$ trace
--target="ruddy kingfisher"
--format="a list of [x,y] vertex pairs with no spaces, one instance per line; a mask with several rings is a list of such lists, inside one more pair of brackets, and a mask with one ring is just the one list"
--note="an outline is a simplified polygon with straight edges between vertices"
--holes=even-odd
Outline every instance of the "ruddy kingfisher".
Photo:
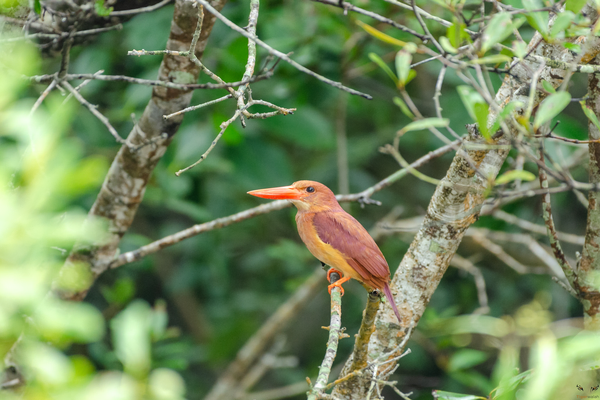
[[329,286],[329,293],[333,287],[340,287],[343,296],[344,291],[341,285],[352,278],[360,282],[370,291],[374,289],[382,290],[400,322],[400,315],[389,287],[390,273],[388,263],[373,239],[362,225],[340,206],[333,192],[326,186],[318,182],[303,180],[286,186],[251,191],[247,194],[268,199],[286,199],[296,206],[298,211],[295,219],[300,237],[312,254],[325,265],[332,267],[327,275],[337,271],[342,278]]

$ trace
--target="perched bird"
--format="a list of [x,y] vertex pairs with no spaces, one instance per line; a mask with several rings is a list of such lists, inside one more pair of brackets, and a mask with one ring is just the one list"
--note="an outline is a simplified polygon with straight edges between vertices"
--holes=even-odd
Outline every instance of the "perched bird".
[[286,199],[295,205],[298,210],[296,221],[299,234],[302,240],[313,255],[323,263],[332,267],[327,276],[337,270],[343,278],[328,286],[330,290],[337,285],[344,292],[341,284],[353,278],[361,283],[370,291],[374,289],[382,290],[400,322],[400,316],[389,287],[390,272],[388,264],[375,242],[363,226],[340,206],[333,192],[323,184],[313,181],[302,180],[287,186],[249,191],[248,194],[266,199]]

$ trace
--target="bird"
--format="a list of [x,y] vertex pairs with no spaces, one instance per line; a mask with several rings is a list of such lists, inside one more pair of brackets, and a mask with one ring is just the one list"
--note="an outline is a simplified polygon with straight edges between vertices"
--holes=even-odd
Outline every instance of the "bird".
[[370,292],[375,289],[382,290],[400,323],[401,317],[389,287],[390,273],[388,263],[374,240],[363,226],[340,206],[333,192],[325,185],[315,181],[301,180],[290,185],[249,191],[249,195],[269,199],[285,199],[291,202],[298,210],[295,218],[300,238],[311,253],[323,264],[331,267],[328,273],[328,279],[333,272],[337,272],[341,278],[328,287],[330,294],[333,287],[339,287],[343,296],[344,290],[341,285],[351,279],[357,280]]

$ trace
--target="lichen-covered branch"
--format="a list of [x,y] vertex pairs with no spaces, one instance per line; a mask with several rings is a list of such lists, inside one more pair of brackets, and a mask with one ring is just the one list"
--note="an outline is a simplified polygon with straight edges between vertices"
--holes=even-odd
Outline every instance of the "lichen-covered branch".
[[[328,328],[329,332],[329,337],[327,343],[327,347],[325,355],[319,370],[317,378],[312,388],[308,393],[308,400],[317,400],[324,394],[331,371],[332,366],[337,354],[338,343],[343,332],[341,325],[341,287],[334,287],[331,291],[331,317],[330,324]],[[329,275],[331,285],[340,279],[340,275],[334,272]]]
[[[391,289],[403,319],[398,326],[391,307],[384,305],[378,314],[376,322],[377,329],[372,336],[369,346],[369,356],[376,358],[397,348],[391,357],[401,352],[398,346],[408,333],[408,327],[418,322],[445,272],[468,227],[477,220],[488,189],[489,182],[496,177],[509,152],[503,145],[508,145],[519,131],[517,126],[507,121],[503,135],[493,139],[493,148],[472,149],[470,145],[488,143],[477,134],[471,134],[462,146],[469,158],[464,157],[462,151],[457,153],[445,177],[437,188],[432,198],[422,225],[392,280]],[[526,112],[524,105],[528,105],[533,73],[539,66],[525,58],[521,61],[515,61],[493,101],[502,108],[512,101],[519,101],[522,105],[515,108],[515,115],[522,115]],[[583,37],[573,40],[581,45],[582,52],[577,55],[567,50],[560,44],[545,43],[540,35],[535,34],[526,50],[533,54],[576,64],[589,63],[600,51],[600,41],[595,37]],[[544,79],[555,88],[561,85],[568,72],[563,70],[546,67],[539,75],[539,79]],[[333,393],[335,397],[360,400],[366,398],[367,388],[358,385],[343,390],[337,386]],[[533,93],[532,104],[536,107],[547,94],[539,90]],[[385,380],[394,368],[393,364],[379,369],[379,378]],[[500,110],[490,106],[488,126],[492,125]],[[596,19],[595,10],[588,9],[590,18]],[[468,159],[474,162],[479,174],[470,164]]]

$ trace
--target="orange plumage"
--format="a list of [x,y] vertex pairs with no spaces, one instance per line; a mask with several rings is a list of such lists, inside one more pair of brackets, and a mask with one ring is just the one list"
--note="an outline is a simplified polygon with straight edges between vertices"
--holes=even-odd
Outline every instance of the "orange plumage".
[[340,206],[333,192],[323,184],[312,181],[300,181],[288,186],[250,191],[249,194],[259,197],[273,199],[286,199],[293,203],[298,210],[296,219],[299,235],[311,253],[323,263],[341,272],[344,277],[329,287],[339,286],[351,278],[357,280],[369,289],[382,289],[400,322],[400,316],[389,287],[390,272],[389,267],[383,255],[375,242],[363,226]]

